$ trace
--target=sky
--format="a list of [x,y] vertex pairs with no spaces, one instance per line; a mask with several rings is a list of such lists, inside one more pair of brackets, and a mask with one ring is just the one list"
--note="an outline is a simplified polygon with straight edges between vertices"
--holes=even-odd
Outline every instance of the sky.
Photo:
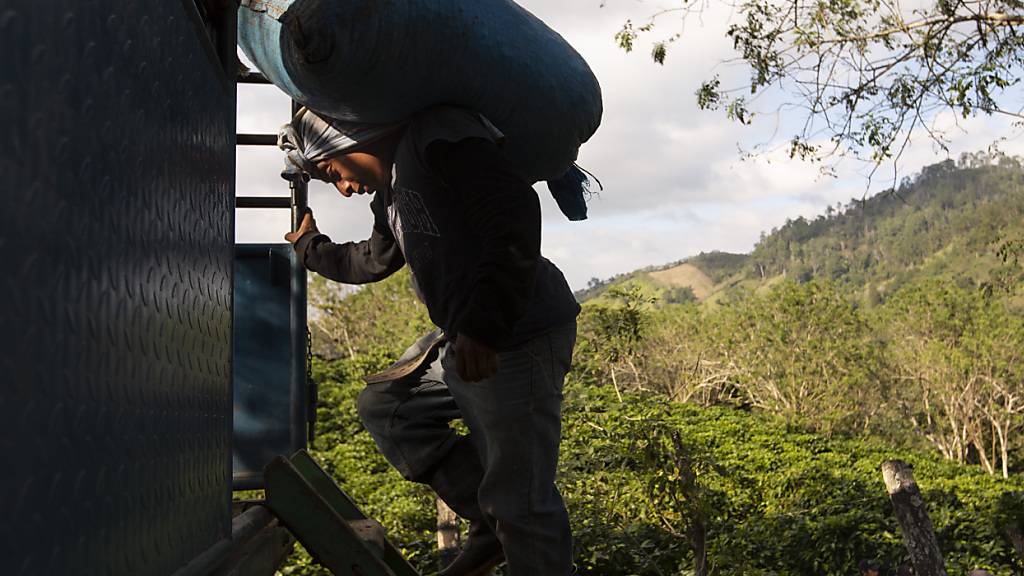
[[[643,267],[676,261],[706,251],[750,252],[761,234],[797,216],[812,218],[831,206],[883,189],[892,172],[877,176],[869,189],[865,166],[850,160],[839,165],[837,178],[821,176],[818,167],[785,156],[776,144],[786,140],[795,118],[762,117],[749,127],[729,121],[722,112],[699,110],[694,94],[701,82],[719,73],[725,84],[741,84],[746,70],[720,63],[735,56],[724,31],[734,17],[725,6],[715,6],[684,24],[666,17],[658,22],[665,34],[682,29],[682,38],[672,47],[664,67],[651,61],[648,42],[641,40],[635,52],[627,54],[617,46],[613,37],[627,19],[639,22],[665,5],[633,0],[573,0],[519,0],[521,4],[556,30],[587,60],[601,84],[605,109],[601,128],[581,150],[578,163],[598,177],[605,189],[591,200],[589,220],[569,223],[560,213],[542,183],[537,185],[544,215],[542,253],[562,269],[573,289],[583,288],[591,278],[604,278]],[[900,175],[910,175],[937,161],[984,149],[1008,132],[1006,120],[986,117],[958,120],[947,114],[936,119],[936,124],[950,128],[951,143],[948,154],[922,135],[912,141],[900,161]],[[313,181],[310,186],[310,203],[321,229],[336,242],[367,238],[371,225],[368,198],[342,198],[331,186]],[[273,132],[289,118],[289,98],[272,86],[239,86],[238,132]],[[238,148],[238,195],[287,195],[287,184],[278,176],[284,160],[276,148]],[[280,242],[289,225],[287,211],[239,210],[236,223],[237,242]],[[1017,138],[999,143],[1000,151],[1024,155],[1024,142]],[[770,144],[752,159],[739,152]]]

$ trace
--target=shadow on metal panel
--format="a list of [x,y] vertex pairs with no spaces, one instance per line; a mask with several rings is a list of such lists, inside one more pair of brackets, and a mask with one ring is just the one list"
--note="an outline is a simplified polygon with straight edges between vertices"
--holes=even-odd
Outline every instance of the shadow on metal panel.
[[233,486],[235,490],[258,489],[263,487],[263,467],[277,456],[289,455],[306,446],[306,430],[309,405],[306,360],[305,272],[296,264],[293,248],[287,244],[236,244],[234,277],[233,450]]
[[0,573],[4,576],[166,576],[231,534],[229,467],[231,428],[231,279],[235,177],[235,87],[223,64],[229,61],[235,71],[233,18],[217,28],[232,47],[225,55],[209,37],[193,1],[71,0],[1,0],[0,7],[0,319]]

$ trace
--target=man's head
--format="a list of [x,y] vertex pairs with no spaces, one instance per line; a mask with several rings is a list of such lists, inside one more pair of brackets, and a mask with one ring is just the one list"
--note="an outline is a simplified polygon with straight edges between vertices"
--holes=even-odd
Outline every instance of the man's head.
[[401,133],[402,124],[379,125],[340,121],[319,116],[303,107],[290,123],[283,126],[279,134],[278,144],[287,154],[286,170],[282,175],[289,179],[300,177],[307,179],[313,177],[333,184],[345,198],[355,194],[371,193],[386,188],[390,183],[394,151]]
[[394,152],[400,132],[392,132],[378,139],[349,151],[329,157],[316,163],[317,177],[334,185],[345,198],[355,194],[370,194],[390,186]]

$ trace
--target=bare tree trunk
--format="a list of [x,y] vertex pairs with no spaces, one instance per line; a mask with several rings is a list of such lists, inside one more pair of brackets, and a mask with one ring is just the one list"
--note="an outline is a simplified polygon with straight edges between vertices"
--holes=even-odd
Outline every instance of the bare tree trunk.
[[619,402],[622,403],[623,401],[621,393],[619,387],[614,366],[610,366],[610,375],[613,385],[615,391]]
[[944,561],[938,546],[933,527],[924,502],[909,465],[901,461],[891,460],[883,463],[881,467],[883,478],[903,534],[905,543],[909,552],[914,569],[916,576],[947,576]]
[[459,517],[438,497],[436,501],[437,513],[437,536],[439,569],[445,568],[457,557],[460,551],[460,542]]
[[1001,462],[1001,471],[1003,478],[1008,478],[1008,460],[1009,454],[1008,441],[1008,437],[1010,433],[1009,425],[1004,426],[1002,422],[999,422],[994,425],[996,431],[999,444],[999,454]]
[[1008,469],[1008,463],[1009,453],[1008,448],[1005,442],[1006,441],[1002,441],[1001,448],[1001,470],[1003,478],[1009,478]]
[[344,338],[347,350],[348,350],[350,359],[354,360],[356,358],[356,354],[352,345],[352,342],[347,327],[342,326],[342,331]]

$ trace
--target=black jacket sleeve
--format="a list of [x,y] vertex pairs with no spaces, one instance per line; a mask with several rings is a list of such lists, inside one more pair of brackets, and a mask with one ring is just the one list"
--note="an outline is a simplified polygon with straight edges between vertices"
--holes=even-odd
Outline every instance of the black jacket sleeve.
[[398,271],[406,263],[399,247],[387,225],[375,209],[376,218],[370,238],[364,241],[339,244],[332,243],[329,237],[318,232],[307,232],[295,243],[295,250],[306,268],[334,281],[350,284],[363,284],[382,280]]
[[425,159],[455,193],[457,200],[463,202],[467,224],[481,240],[482,250],[478,265],[470,275],[471,284],[467,304],[455,319],[455,329],[498,349],[504,348],[512,336],[516,324],[525,314],[533,292],[540,257],[541,217],[539,200],[535,191],[511,168],[495,143],[485,139],[473,138],[453,143],[439,141],[427,146]]

